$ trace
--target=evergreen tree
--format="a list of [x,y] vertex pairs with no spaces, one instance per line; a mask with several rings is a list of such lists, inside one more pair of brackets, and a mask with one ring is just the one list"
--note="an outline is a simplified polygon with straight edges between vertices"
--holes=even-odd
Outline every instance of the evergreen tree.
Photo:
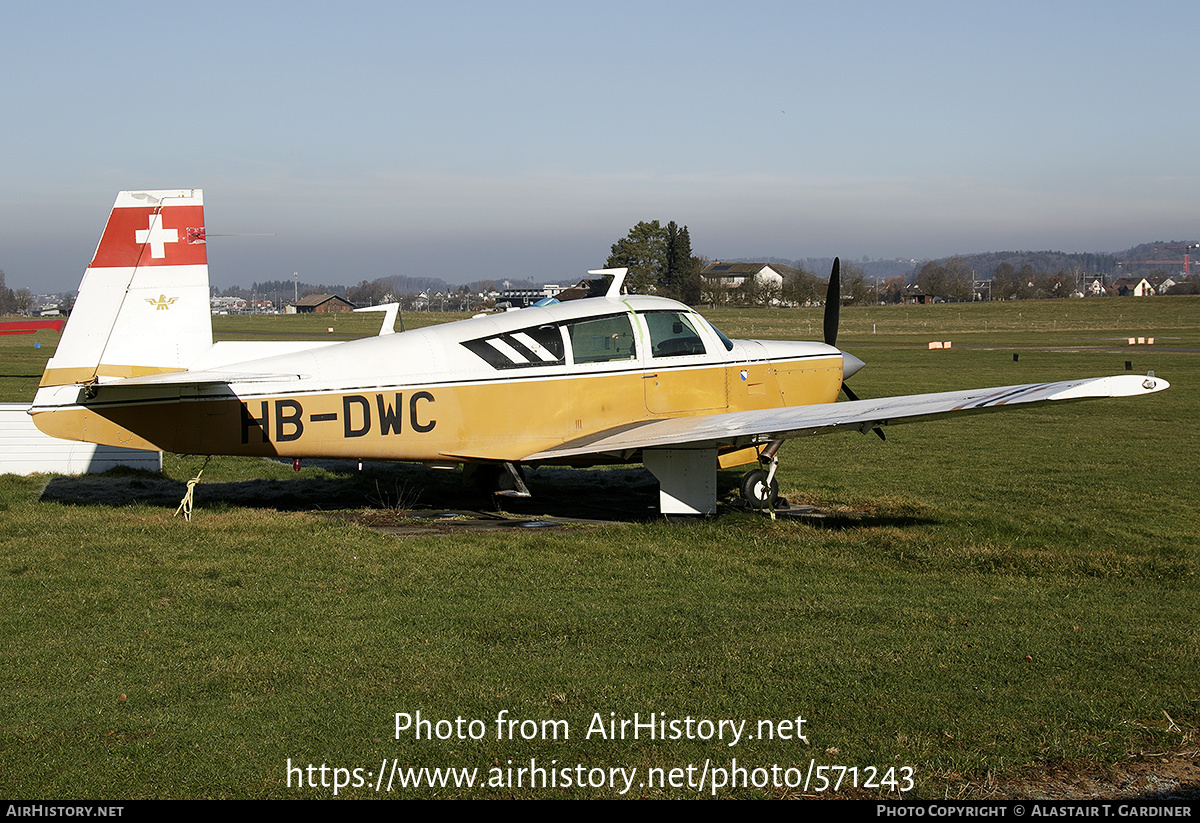
[[692,255],[689,232],[686,226],[681,228],[672,220],[667,226],[667,249],[665,271],[660,282],[659,293],[689,304],[697,304],[701,298],[700,291],[699,260]]
[[703,264],[700,258],[692,254],[689,231],[686,225],[679,230],[679,237],[677,243],[679,263],[679,271],[675,293],[677,299],[689,305],[698,305],[701,301],[702,279],[700,274],[703,268]]
[[631,293],[653,293],[665,274],[667,255],[667,229],[655,220],[649,222],[641,221],[631,229],[627,236],[611,246],[611,255],[606,259],[605,268],[625,267],[629,269],[625,282],[626,289]]
[[[680,260],[682,253],[680,246],[680,234],[678,226],[674,221],[670,221],[666,228],[666,254],[664,268],[657,293],[674,298],[678,296],[677,287],[681,270]],[[690,258],[690,243],[686,255]]]

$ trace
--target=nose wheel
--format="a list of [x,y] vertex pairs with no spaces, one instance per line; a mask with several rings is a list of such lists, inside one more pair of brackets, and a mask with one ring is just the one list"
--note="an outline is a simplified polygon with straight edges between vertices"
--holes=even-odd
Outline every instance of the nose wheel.
[[751,508],[760,509],[773,509],[779,495],[779,488],[777,480],[773,477],[768,480],[768,472],[761,469],[754,469],[744,475],[741,482],[741,496]]
[[778,465],[777,453],[783,441],[777,440],[771,442],[759,455],[760,467],[747,472],[742,478],[740,490],[742,498],[750,508],[769,511],[773,520],[775,507],[779,499],[779,486],[775,476]]

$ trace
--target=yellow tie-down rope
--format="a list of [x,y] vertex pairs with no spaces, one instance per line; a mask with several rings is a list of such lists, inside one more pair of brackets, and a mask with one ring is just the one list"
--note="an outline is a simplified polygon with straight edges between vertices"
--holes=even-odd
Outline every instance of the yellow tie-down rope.
[[187,490],[182,500],[174,515],[177,516],[182,513],[186,521],[190,523],[194,499],[194,490],[199,481],[204,469],[207,465],[210,456],[195,477],[187,481]]

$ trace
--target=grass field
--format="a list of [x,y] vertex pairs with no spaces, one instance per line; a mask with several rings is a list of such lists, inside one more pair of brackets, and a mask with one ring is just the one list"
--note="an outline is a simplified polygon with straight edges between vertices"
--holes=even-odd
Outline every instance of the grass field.
[[[1146,398],[1072,404],[890,428],[887,441],[852,434],[793,440],[781,451],[783,495],[842,514],[826,521],[776,522],[734,512],[692,526],[640,521],[563,530],[534,529],[397,539],[321,510],[377,509],[419,498],[423,482],[452,490],[445,477],[418,470],[307,468],[298,475],[278,462],[213,458],[205,467],[191,524],[171,513],[202,459],[165,457],[170,496],[156,478],[126,474],[98,479],[0,476],[3,611],[0,615],[0,793],[18,798],[303,797],[342,797],[817,797],[818,777],[877,783],[861,794],[896,797],[911,772],[910,798],[985,796],[1055,768],[1097,775],[1150,753],[1195,751],[1200,709],[1200,566],[1197,408],[1200,403],[1200,298],[1161,298],[846,309],[838,343],[869,364],[850,383],[864,397],[1070,378],[1152,370],[1173,388]],[[380,318],[214,318],[221,339],[374,334]],[[0,400],[29,400],[56,334],[0,338]],[[820,338],[821,310],[708,313],[730,337]],[[476,785],[375,790],[378,773],[404,768],[476,769]],[[651,716],[667,722],[668,739],[607,739],[595,723]],[[540,482],[589,494],[604,474],[561,471]],[[531,761],[558,785],[529,788]],[[721,779],[809,786],[711,786]],[[417,714],[433,722],[418,739],[408,719]],[[1154,336],[1154,347],[1125,345],[1129,336]],[[931,340],[953,342],[950,351],[928,351]]]

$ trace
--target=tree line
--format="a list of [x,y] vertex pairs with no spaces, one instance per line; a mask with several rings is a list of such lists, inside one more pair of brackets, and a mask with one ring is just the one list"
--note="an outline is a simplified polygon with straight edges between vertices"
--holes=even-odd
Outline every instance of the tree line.
[[15,314],[26,314],[33,306],[33,298],[31,293],[27,288],[22,288],[15,291],[6,286],[4,272],[0,268],[0,315]]

